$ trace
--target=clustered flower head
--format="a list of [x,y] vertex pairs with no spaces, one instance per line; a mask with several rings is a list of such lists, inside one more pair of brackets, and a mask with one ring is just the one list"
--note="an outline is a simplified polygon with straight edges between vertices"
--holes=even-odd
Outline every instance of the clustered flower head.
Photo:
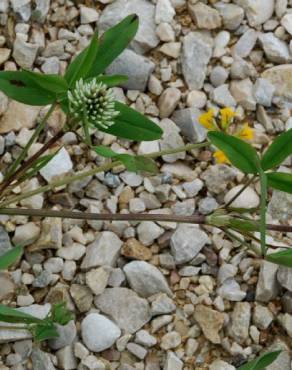
[[[244,140],[252,140],[254,136],[253,129],[249,127],[248,123],[244,123],[238,131],[230,126],[234,123],[234,118],[236,117],[236,113],[231,108],[227,107],[220,110],[218,116],[215,115],[214,109],[210,109],[205,113],[199,117],[199,123],[205,127],[209,131],[222,131],[229,134]],[[218,164],[219,163],[230,163],[223,151],[218,150],[214,152],[214,156]]]
[[107,128],[114,124],[114,119],[119,113],[115,108],[113,90],[109,88],[101,82],[97,82],[96,79],[87,82],[80,79],[76,84],[73,90],[68,92],[69,108],[71,114],[76,118],[92,126],[106,129]]

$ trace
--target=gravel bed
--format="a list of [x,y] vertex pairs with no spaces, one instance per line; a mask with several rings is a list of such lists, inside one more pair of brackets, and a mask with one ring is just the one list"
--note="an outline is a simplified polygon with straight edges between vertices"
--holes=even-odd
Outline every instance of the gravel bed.
[[[36,219],[23,216],[0,216],[0,255],[19,243],[27,246],[25,255],[15,269],[0,273],[0,302],[22,308],[29,313],[44,317],[53,303],[65,300],[77,319],[58,329],[61,336],[41,346],[34,345],[28,331],[0,330],[0,370],[74,370],[204,370],[234,370],[242,364],[267,350],[282,349],[280,356],[267,370],[291,370],[292,306],[292,270],[259,260],[251,252],[228,239],[219,229],[171,222],[123,222],[64,220],[53,218]],[[203,141],[207,131],[198,123],[198,117],[210,108],[233,107],[240,119],[249,122],[255,133],[253,144],[260,151],[278,134],[292,127],[292,0],[75,0],[0,0],[0,70],[31,69],[45,73],[64,73],[70,60],[87,45],[97,26],[102,32],[130,13],[138,13],[141,28],[132,44],[106,71],[110,74],[128,74],[130,79],[122,86],[114,89],[116,98],[151,118],[163,128],[164,134],[160,141],[135,143],[97,132],[92,135],[94,143],[106,145],[121,153],[146,153]],[[90,177],[44,195],[40,194],[21,201],[18,206],[36,209],[47,208],[114,213],[141,212],[189,215],[198,212],[206,216],[231,199],[243,180],[243,174],[226,164],[216,164],[209,148],[162,156],[158,161],[159,174],[151,176],[116,170]],[[0,132],[1,180],[6,167],[13,162],[30,138],[48,107],[32,107],[10,100],[0,91]],[[95,165],[105,164],[106,159],[87,149],[74,132],[67,132],[60,141],[63,147],[51,162],[15,192],[33,190],[69,173],[79,173]],[[292,224],[292,196],[275,190],[269,195],[268,222]],[[58,108],[49,120],[45,132],[31,148],[29,155],[34,153],[64,124],[64,114]],[[253,209],[259,205],[259,183],[245,189],[233,206]],[[269,244],[292,246],[292,235],[271,232]],[[282,165],[281,171],[291,172],[292,158]]]

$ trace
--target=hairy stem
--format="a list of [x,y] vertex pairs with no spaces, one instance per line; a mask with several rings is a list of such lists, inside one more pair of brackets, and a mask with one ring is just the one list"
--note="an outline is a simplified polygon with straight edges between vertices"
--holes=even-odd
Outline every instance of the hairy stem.
[[[66,185],[78,180],[81,180],[89,176],[93,176],[97,173],[107,171],[117,166],[121,166],[121,162],[117,161],[112,162],[102,166],[91,169],[92,170],[85,171],[77,175],[69,176],[63,178],[52,182],[51,183],[34,190],[24,193],[14,197],[9,198],[5,201],[1,202],[0,207],[3,208],[8,206],[9,204],[16,203],[22,200],[37,194],[46,192],[53,189]],[[204,147],[210,145],[209,142],[202,142],[204,143],[191,144],[181,147],[173,149],[169,149],[151,153],[145,155],[145,157],[154,158],[169,154],[172,154],[180,152]]]

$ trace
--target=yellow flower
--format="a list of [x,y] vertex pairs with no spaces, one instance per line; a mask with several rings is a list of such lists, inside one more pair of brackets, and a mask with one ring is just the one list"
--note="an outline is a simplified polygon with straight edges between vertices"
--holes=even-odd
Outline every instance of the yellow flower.
[[224,153],[223,151],[219,150],[218,150],[214,152],[214,156],[215,158],[217,163],[220,164],[226,163],[230,163],[229,159],[227,157]]
[[[249,127],[248,123],[244,123],[239,130],[229,129],[229,126],[233,123],[236,113],[233,109],[229,107],[224,108],[220,109],[220,114],[219,118],[215,117],[215,113],[214,109],[210,109],[205,113],[199,117],[199,123],[204,126],[207,130],[212,131],[222,131],[228,134],[239,138],[245,140],[252,140],[254,136],[254,132],[252,128]],[[216,150],[213,155],[215,159],[218,164],[231,163],[228,158],[222,150]]]
[[199,123],[204,126],[207,130],[216,130],[215,122],[214,117],[214,111],[213,109],[209,109],[208,112],[207,112],[203,114],[199,117]]
[[244,140],[252,140],[254,136],[254,134],[253,129],[248,126],[248,123],[245,123],[243,127],[237,134],[238,137]]
[[233,121],[233,119],[236,115],[236,113],[229,107],[227,107],[220,110],[221,120],[221,127],[224,129],[228,128]]

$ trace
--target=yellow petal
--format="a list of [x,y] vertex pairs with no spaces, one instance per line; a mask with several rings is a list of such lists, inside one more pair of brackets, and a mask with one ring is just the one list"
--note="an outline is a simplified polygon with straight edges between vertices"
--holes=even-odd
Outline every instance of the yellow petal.
[[218,150],[214,152],[214,156],[215,158],[217,163],[220,164],[226,163],[230,163],[229,159],[227,157],[224,153],[223,151],[219,150]]
[[248,123],[245,123],[242,129],[238,132],[237,136],[242,139],[245,140],[252,140],[254,137],[254,133],[253,129],[248,126]]
[[227,107],[220,110],[221,120],[221,127],[224,129],[228,128],[231,123],[232,123],[233,119],[236,115],[236,113],[229,107]]
[[208,112],[205,113],[200,116],[198,120],[200,121],[198,122],[208,130],[212,130],[216,129],[214,122],[214,111],[213,109],[209,109]]

